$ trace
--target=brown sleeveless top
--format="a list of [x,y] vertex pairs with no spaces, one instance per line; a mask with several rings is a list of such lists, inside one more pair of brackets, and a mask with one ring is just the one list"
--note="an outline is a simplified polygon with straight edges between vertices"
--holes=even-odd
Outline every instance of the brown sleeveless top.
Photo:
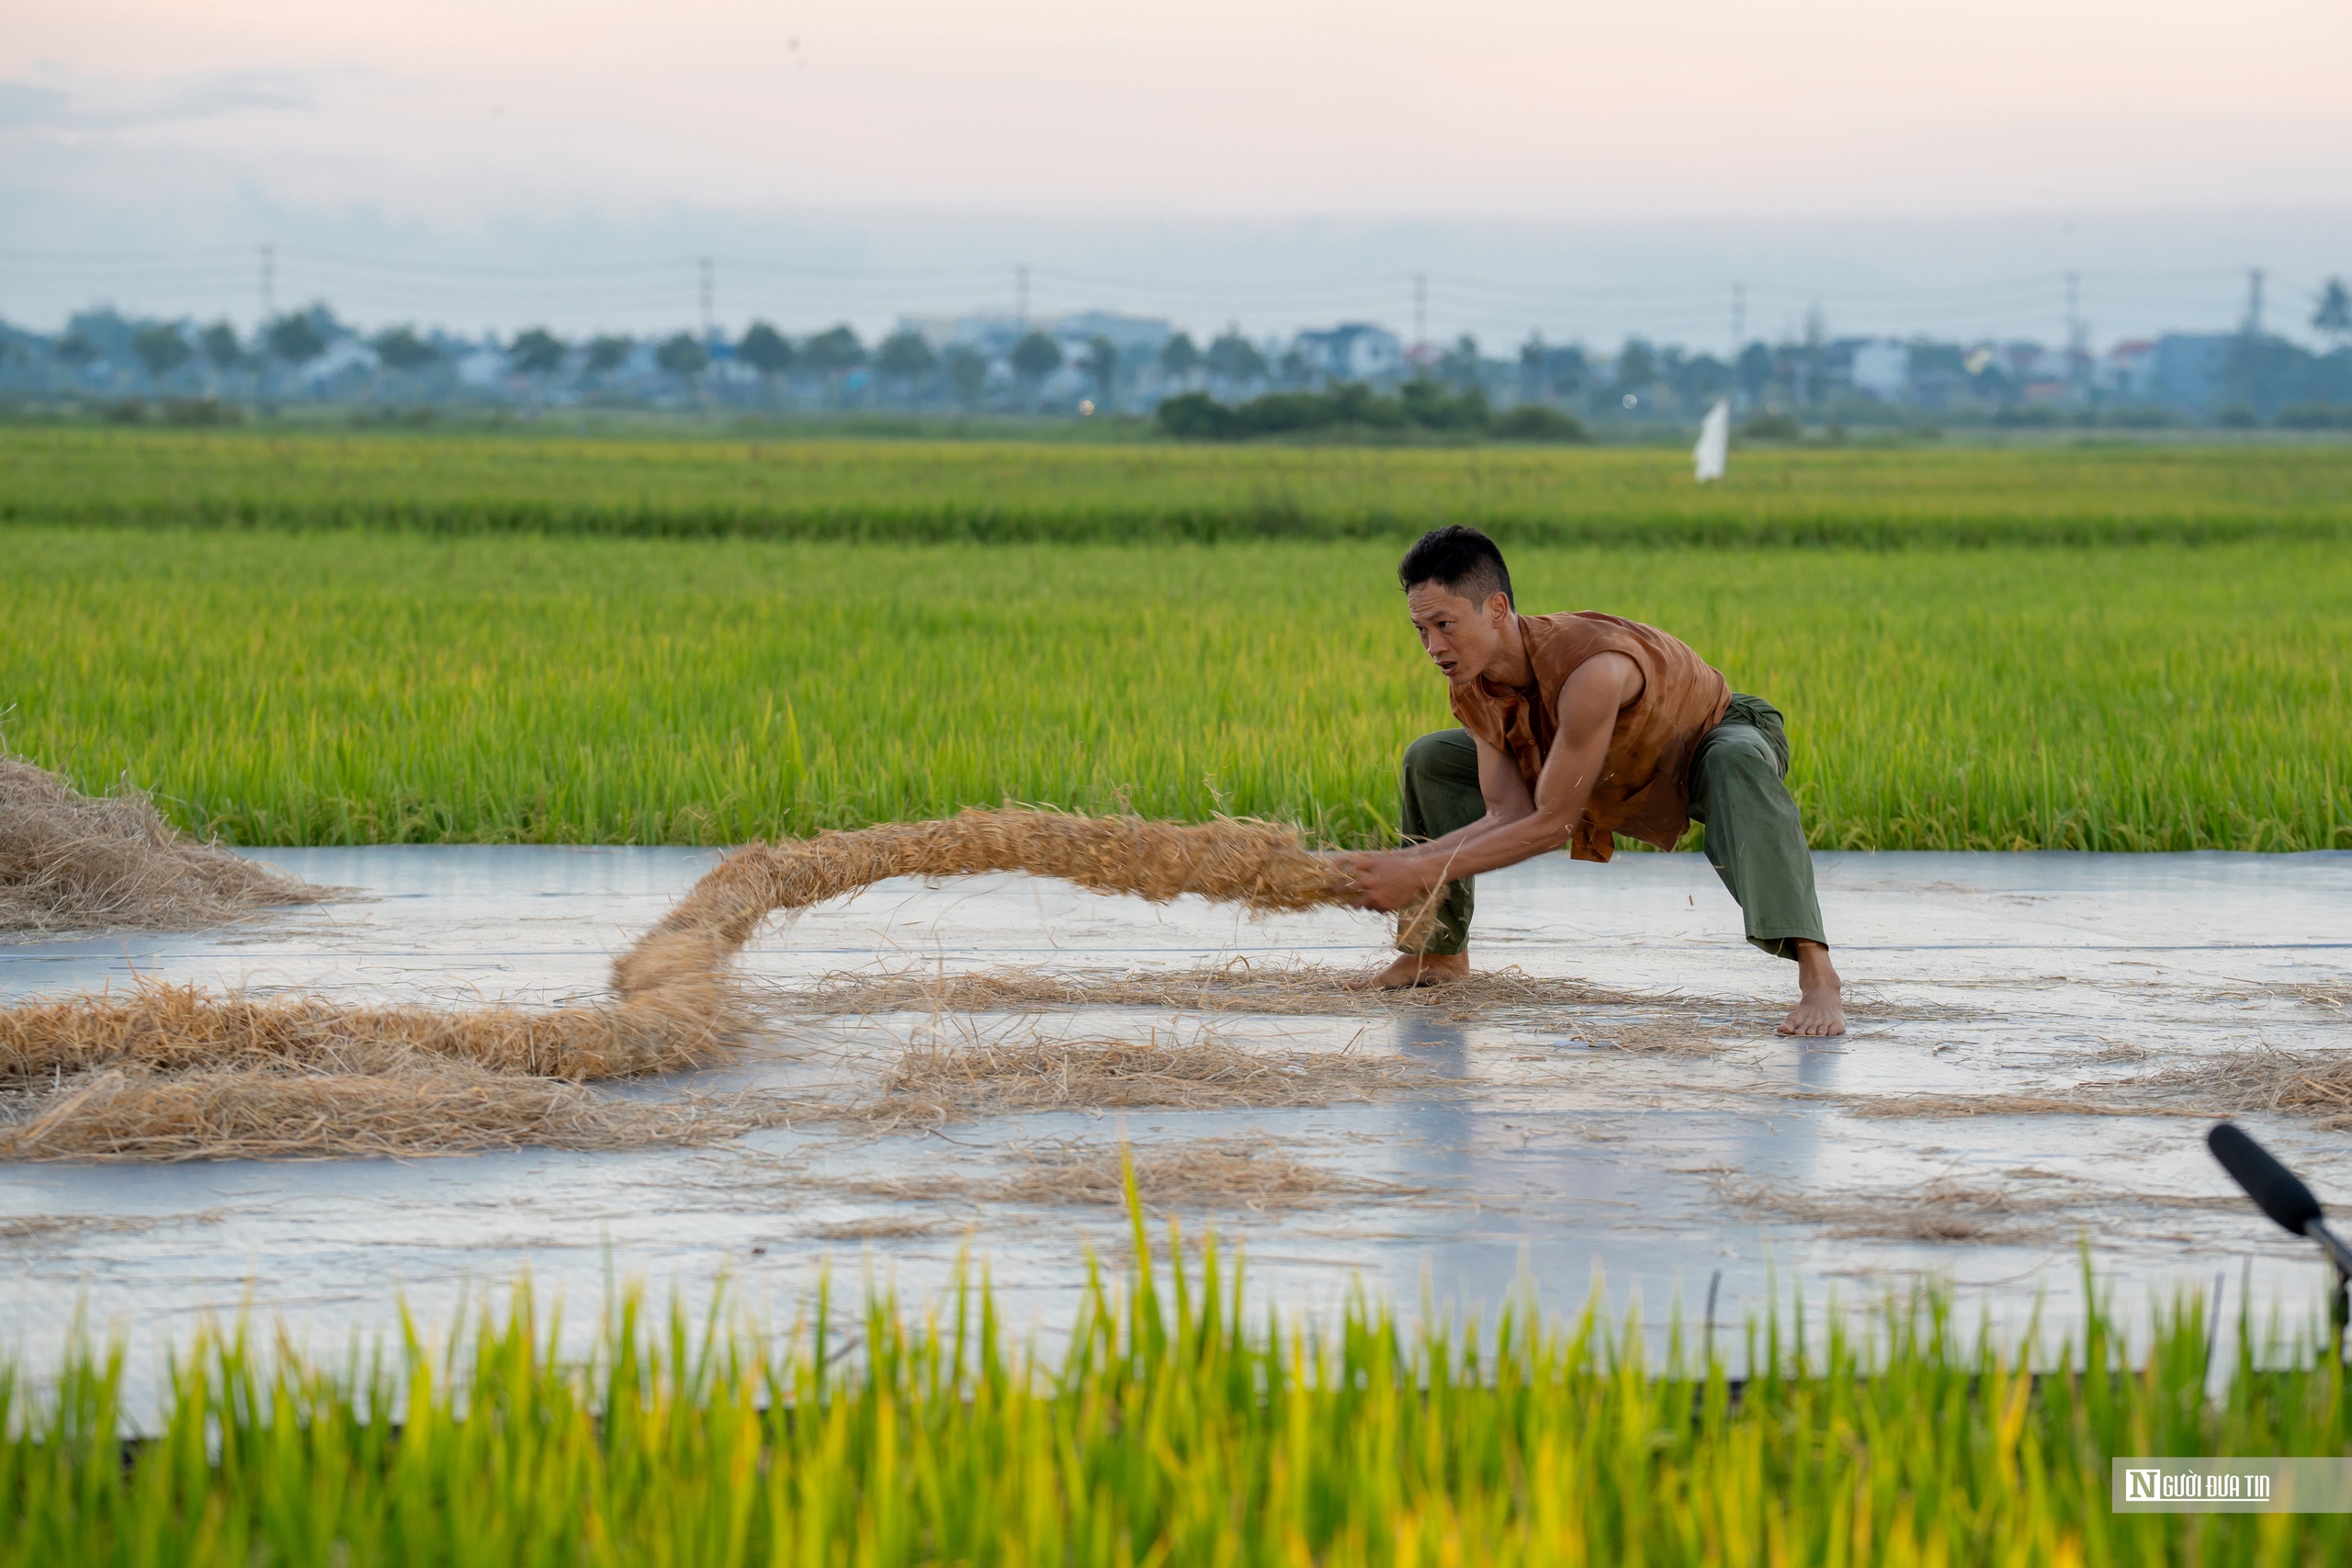
[[1569,840],[1572,858],[1606,862],[1613,855],[1612,833],[1619,833],[1670,851],[1689,827],[1689,771],[1698,742],[1723,718],[1730,698],[1725,680],[1683,642],[1655,627],[1594,611],[1516,617],[1536,684],[1531,689],[1510,690],[1485,679],[1451,690],[1452,711],[1468,732],[1514,761],[1532,794],[1558,728],[1558,695],[1573,671],[1600,652],[1621,652],[1634,660],[1645,679],[1643,693],[1619,712],[1601,773]]

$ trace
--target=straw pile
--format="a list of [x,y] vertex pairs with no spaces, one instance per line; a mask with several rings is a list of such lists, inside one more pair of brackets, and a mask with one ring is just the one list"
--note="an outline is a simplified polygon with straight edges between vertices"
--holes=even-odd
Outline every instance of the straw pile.
[[313,1069],[285,1063],[203,1067],[176,1073],[122,1066],[84,1075],[43,1097],[37,1113],[0,1132],[0,1159],[119,1161],[392,1156],[481,1152],[531,1146],[602,1149],[705,1143],[739,1135],[771,1121],[766,1108],[744,1097],[651,1104],[599,1095],[576,1084],[489,1070],[458,1061],[396,1057],[367,1063],[331,1063]]
[[416,1006],[360,1010],[309,997],[211,997],[194,987],[144,981],[128,994],[86,995],[0,1011],[0,1087],[113,1065],[164,1073],[218,1066],[316,1065],[354,1056],[413,1056],[467,1063],[495,1073],[581,1082],[678,1070],[715,1061],[743,1020],[739,1001],[719,976],[703,976],[647,994],[628,1004],[536,1010],[501,1004],[454,1011]]
[[65,779],[16,757],[0,754],[0,931],[44,933],[71,930],[188,930],[239,920],[273,906],[319,901],[330,894],[213,844],[190,840],[164,819],[146,795],[127,785],[111,796],[93,797],[78,794]]
[[[1287,827],[1230,819],[1195,826],[1006,809],[746,848],[729,857],[614,964],[615,1002],[559,1010],[354,1008],[317,998],[212,998],[188,987],[141,986],[129,997],[86,996],[0,1010],[0,1088],[34,1089],[0,1129],[0,1157],[171,1158],[448,1151],[540,1144],[581,1147],[688,1141],[744,1130],[743,1113],[623,1105],[581,1089],[585,1082],[676,1070],[715,1059],[742,1034],[751,1015],[729,968],[765,917],[847,895],[884,878],[1019,870],[1161,902],[1188,893],[1266,912],[1348,903],[1342,879]],[[989,1109],[1044,1109],[1058,1104],[1321,1103],[1396,1074],[1364,1058],[1271,1059],[1215,1045],[1167,1048],[1102,1043],[938,1059],[900,1070],[879,1120],[934,1122]]]

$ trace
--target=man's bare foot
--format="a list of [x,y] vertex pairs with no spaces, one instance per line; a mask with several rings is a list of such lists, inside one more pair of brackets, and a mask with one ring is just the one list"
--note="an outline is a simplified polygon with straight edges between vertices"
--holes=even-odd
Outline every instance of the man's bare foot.
[[1349,981],[1346,988],[1352,990],[1403,988],[1442,986],[1466,978],[1470,971],[1467,954],[1405,954],[1376,975]]
[[1801,999],[1777,1028],[1781,1035],[1811,1037],[1842,1035],[1846,1031],[1841,982],[1832,964],[1826,946],[1807,941],[1797,941]]

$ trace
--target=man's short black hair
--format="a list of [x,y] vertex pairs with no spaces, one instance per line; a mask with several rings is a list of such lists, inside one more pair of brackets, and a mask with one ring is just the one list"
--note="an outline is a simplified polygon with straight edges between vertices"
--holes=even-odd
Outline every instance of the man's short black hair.
[[1478,530],[1462,525],[1448,525],[1426,532],[1406,554],[1398,569],[1400,586],[1408,592],[1420,584],[1433,581],[1478,605],[1498,591],[1515,609],[1515,602],[1509,572],[1499,549],[1490,538]]

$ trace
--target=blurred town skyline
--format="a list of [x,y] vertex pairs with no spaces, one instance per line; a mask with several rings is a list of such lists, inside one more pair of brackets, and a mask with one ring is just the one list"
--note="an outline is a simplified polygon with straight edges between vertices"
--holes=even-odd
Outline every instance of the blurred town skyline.
[[754,321],[798,343],[844,326],[871,350],[922,321],[1114,319],[1248,344],[1276,368],[1313,333],[1362,325],[1396,341],[1399,361],[1423,370],[1472,338],[1500,366],[1534,342],[1606,367],[1637,342],[1663,363],[1730,366],[1750,348],[1828,344],[1838,375],[1920,394],[1960,358],[2001,357],[2018,388],[2188,381],[2140,369],[2163,341],[2175,366],[2212,359],[2232,336],[2323,357],[2342,341],[2313,321],[2326,285],[2352,269],[2352,96],[2340,88],[2352,11],[2317,0],[2256,0],[2224,10],[2160,0],[1987,0],[1961,18],[1849,0],[1796,0],[1770,11],[1705,0],[1666,11],[1532,0],[1470,0],[1443,13],[1359,0],[1210,0],[1179,10],[1012,0],[982,15],[936,0],[808,0],[786,11],[744,1],[425,1],[395,10],[296,6],[284,0],[25,0],[0,38],[0,326],[24,346],[19,385],[136,377],[122,344],[157,323],[229,327],[248,345],[313,304],[334,348],[286,370],[314,378],[398,326],[438,344],[449,376],[537,329],[568,344],[695,337],[722,375]]

